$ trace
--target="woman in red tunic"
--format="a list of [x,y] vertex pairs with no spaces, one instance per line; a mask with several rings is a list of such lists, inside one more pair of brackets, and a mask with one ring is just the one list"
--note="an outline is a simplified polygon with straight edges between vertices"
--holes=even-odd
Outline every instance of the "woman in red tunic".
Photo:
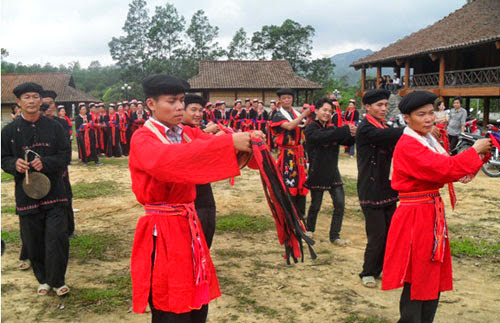
[[210,301],[221,295],[214,267],[194,206],[196,191],[195,185],[217,181],[239,175],[240,171],[236,156],[237,151],[251,151],[249,133],[215,136],[206,134],[198,128],[184,127],[180,124],[184,110],[184,92],[190,87],[186,82],[171,76],[159,74],[146,78],[143,84],[147,105],[153,113],[152,117],[139,129],[134,133],[131,141],[129,163],[132,182],[132,189],[138,201],[144,205],[146,214],[140,218],[136,228],[131,259],[131,269],[133,293],[133,311],[139,313],[144,313],[149,300],[153,322],[205,322]]
[[430,133],[435,120],[433,103],[438,96],[428,91],[416,91],[405,96],[398,105],[408,126],[404,131],[395,148],[393,160],[392,188],[399,192],[400,204],[394,214],[388,235],[383,270],[382,289],[387,290],[403,287],[400,303],[401,322],[432,322],[437,308],[440,292],[452,289],[452,278],[451,257],[443,203],[438,190],[448,183],[453,206],[455,200],[452,181],[468,182],[484,163],[481,155],[491,150],[491,141],[487,139],[478,140],[472,147],[458,155],[450,157],[446,151]]

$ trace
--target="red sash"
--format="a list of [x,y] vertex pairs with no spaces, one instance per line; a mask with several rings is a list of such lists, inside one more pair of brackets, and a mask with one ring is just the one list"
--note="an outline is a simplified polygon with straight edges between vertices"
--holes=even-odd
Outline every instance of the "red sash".
[[367,113],[365,117],[368,122],[378,128],[383,129],[388,128],[388,126],[386,125],[384,120],[380,121],[379,121],[369,114]]
[[399,193],[400,205],[414,205],[430,203],[434,203],[436,212],[434,228],[434,244],[431,259],[431,261],[438,261],[443,263],[445,250],[445,240],[447,237],[447,229],[444,208],[444,204],[439,193],[439,190],[432,190],[428,191]]

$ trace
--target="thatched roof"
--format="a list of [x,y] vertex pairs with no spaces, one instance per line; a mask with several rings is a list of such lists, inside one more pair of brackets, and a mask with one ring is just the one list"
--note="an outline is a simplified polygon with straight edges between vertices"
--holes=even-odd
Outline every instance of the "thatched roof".
[[285,60],[253,61],[227,60],[229,61],[201,61],[199,64],[199,74],[189,80],[192,90],[223,89],[276,89],[286,87],[296,89],[320,89],[321,85],[296,75],[293,70],[289,62]]
[[2,104],[14,104],[16,98],[12,91],[16,86],[25,82],[34,82],[40,84],[45,90],[54,90],[57,94],[56,103],[75,102],[87,102],[98,101],[98,99],[80,90],[76,89],[72,75],[68,73],[32,73],[28,74],[1,74],[1,83],[2,87],[1,92],[1,98]]
[[351,64],[351,66],[359,68],[363,65],[386,62],[413,56],[417,56],[432,53],[473,46],[500,40],[500,0],[475,0],[450,14],[437,22],[406,37],[393,43],[386,47]]

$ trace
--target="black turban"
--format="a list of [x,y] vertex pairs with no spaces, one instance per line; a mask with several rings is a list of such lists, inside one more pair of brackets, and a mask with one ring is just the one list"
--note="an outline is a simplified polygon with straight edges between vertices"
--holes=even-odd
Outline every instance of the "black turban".
[[295,95],[294,91],[292,89],[288,88],[282,88],[278,90],[276,91],[278,92],[276,92],[279,98],[280,97],[283,95],[290,95],[294,97]]
[[146,99],[153,96],[163,95],[167,95],[169,94],[174,95],[186,92],[190,87],[189,83],[179,78],[164,74],[158,74],[147,77],[143,82],[143,88]]
[[43,90],[40,97],[45,98],[49,97],[55,100],[56,96],[57,98],[57,93],[55,91],[49,90]]
[[363,104],[372,104],[381,100],[385,100],[389,99],[391,93],[387,90],[378,88],[380,89],[371,90],[365,93],[365,94],[362,99]]
[[409,114],[413,111],[425,105],[429,104],[433,104],[438,97],[437,95],[431,92],[427,91],[414,91],[404,96],[400,102],[398,106],[402,114]]
[[14,88],[13,92],[18,99],[21,95],[25,93],[33,92],[41,94],[43,92],[43,88],[39,84],[31,82],[27,82],[21,84]]
[[199,104],[203,107],[205,107],[206,101],[201,96],[193,94],[187,94],[184,99],[184,102],[186,107],[190,104],[197,103],[195,104]]

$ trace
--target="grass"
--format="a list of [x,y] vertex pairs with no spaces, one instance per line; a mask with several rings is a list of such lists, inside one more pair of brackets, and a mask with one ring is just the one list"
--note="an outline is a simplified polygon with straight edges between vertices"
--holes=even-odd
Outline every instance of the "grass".
[[344,191],[346,196],[346,197],[351,196],[356,198],[357,199],[358,198],[357,185],[357,180],[354,178],[347,176],[343,176],[342,178]]
[[117,194],[121,191],[118,183],[114,181],[108,180],[102,180],[104,181],[90,182],[80,182],[72,185],[73,198],[78,199],[86,199],[113,195]]
[[241,259],[239,258],[249,257],[253,255],[253,253],[249,251],[240,250],[234,249],[222,249],[218,248],[213,251],[216,255],[225,259],[230,258],[236,258]]
[[268,217],[260,216],[253,216],[241,213],[232,213],[226,216],[222,216],[217,219],[216,228],[217,232],[227,232],[250,233],[255,233],[264,232],[270,230],[274,228],[274,224],[273,220]]
[[499,254],[500,244],[483,241],[479,241],[467,238],[462,238],[460,239],[452,239],[450,242],[451,252],[453,256],[462,257],[466,256],[471,257],[482,257],[495,256]]
[[16,210],[15,206],[2,206],[1,210],[2,214],[4,213],[15,214],[16,212]]
[[1,174],[1,180],[2,182],[6,181],[10,181],[14,179],[14,176],[8,173],[2,171]]
[[16,244],[20,243],[20,234],[19,230],[14,230],[16,231],[2,231],[1,234],[1,239],[5,241],[6,244],[11,244],[9,243]]
[[[87,312],[100,313],[104,314],[119,310],[125,312],[130,305],[131,296],[131,280],[128,270],[123,270],[104,277],[100,277],[91,281],[97,283],[102,283],[107,284],[105,288],[88,287],[84,288],[73,287],[70,293],[62,299],[47,299],[45,308],[40,311],[45,312],[51,311],[48,315],[53,318],[70,318],[71,321],[83,311]],[[58,305],[54,311],[53,301],[64,304],[64,308],[61,309]]]
[[119,166],[123,166],[128,168],[128,158],[113,158],[103,157],[99,159],[104,165]]
[[20,289],[19,285],[12,283],[2,283],[1,286],[1,295],[4,296],[4,294],[5,294],[11,291],[19,291]]
[[377,316],[375,316],[363,317],[356,313],[350,315],[346,318],[344,322],[347,323],[389,323],[390,321],[385,318]]
[[262,305],[258,303],[256,299],[252,295],[252,289],[249,287],[247,282],[244,283],[233,277],[227,277],[219,272],[218,277],[221,289],[223,294],[233,296],[237,303],[235,309],[239,311],[250,311],[254,313],[263,315],[269,318],[274,318],[278,315],[278,311],[266,305]]
[[[114,235],[91,233],[90,234],[78,235],[70,240],[70,258],[77,258],[81,263],[85,263],[92,259],[107,261],[111,260],[115,257],[119,257],[123,256],[119,250],[125,250],[120,248],[119,240]],[[108,251],[112,251],[113,255],[109,255]]]

